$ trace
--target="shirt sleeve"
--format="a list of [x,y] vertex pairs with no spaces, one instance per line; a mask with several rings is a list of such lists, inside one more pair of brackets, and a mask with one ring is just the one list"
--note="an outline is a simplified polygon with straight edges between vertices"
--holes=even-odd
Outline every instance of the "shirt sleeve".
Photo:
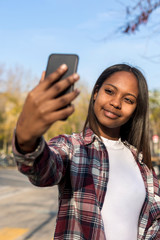
[[38,144],[37,148],[33,152],[29,153],[24,153],[20,152],[17,146],[16,141],[16,136],[14,131],[14,135],[12,141],[12,148],[13,154],[15,158],[16,162],[20,163],[24,164],[23,163],[27,166],[32,167],[34,163],[34,160],[39,157],[44,150],[45,145],[45,141],[43,137],[40,138]]
[[51,186],[59,183],[64,175],[67,164],[68,163],[69,149],[63,138],[57,137],[56,138],[52,140],[52,143],[50,147],[45,141],[43,137],[40,138],[39,143],[35,151],[30,153],[22,154],[24,153],[19,152],[16,146],[16,139],[15,132],[13,138],[12,143],[12,149],[15,161],[16,161],[18,168],[19,171],[28,177],[31,183],[37,186],[43,187],[47,186]]

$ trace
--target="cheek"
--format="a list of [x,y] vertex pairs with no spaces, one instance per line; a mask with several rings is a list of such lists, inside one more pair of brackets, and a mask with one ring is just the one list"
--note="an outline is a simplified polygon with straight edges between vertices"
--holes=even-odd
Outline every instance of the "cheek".
[[136,106],[135,106],[131,108],[130,107],[125,109],[125,114],[124,114],[128,119],[132,116],[136,109]]
[[94,111],[98,110],[100,107],[100,103],[102,102],[100,102],[98,97],[97,97],[94,102],[94,108],[93,106]]

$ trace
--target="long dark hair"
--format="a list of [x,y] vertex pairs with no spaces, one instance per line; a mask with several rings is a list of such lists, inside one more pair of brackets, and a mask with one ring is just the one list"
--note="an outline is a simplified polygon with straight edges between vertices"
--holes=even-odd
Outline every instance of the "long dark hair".
[[121,139],[136,147],[138,151],[138,153],[143,152],[143,160],[146,165],[151,169],[152,168],[150,148],[149,125],[149,107],[148,92],[148,88],[146,80],[144,76],[141,71],[134,67],[130,66],[126,64],[116,64],[104,70],[96,82],[92,92],[87,117],[84,125],[83,132],[84,134],[86,127],[91,128],[94,133],[101,137],[98,128],[98,121],[94,113],[94,95],[96,91],[98,92],[102,85],[104,81],[108,78],[113,74],[120,71],[124,71],[132,73],[136,77],[138,84],[139,92],[137,100],[137,105],[135,110],[132,116],[127,123],[121,126],[120,133]]

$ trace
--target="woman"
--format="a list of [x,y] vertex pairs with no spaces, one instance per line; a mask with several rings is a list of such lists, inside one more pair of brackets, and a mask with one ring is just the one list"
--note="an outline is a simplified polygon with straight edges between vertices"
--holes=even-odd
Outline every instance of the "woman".
[[104,239],[111,240],[120,239],[125,240],[160,239],[160,190],[157,179],[152,168],[149,143],[148,110],[148,90],[145,78],[139,70],[123,63],[108,68],[101,74],[94,87],[91,97],[87,119],[82,133],[74,133],[71,135],[62,135],[51,139],[47,145],[42,136],[55,121],[68,117],[74,110],[72,105],[64,109],[59,110],[76,98],[79,92],[77,90],[60,98],[55,98],[58,94],[71,84],[78,80],[79,76],[73,75],[59,83],[53,84],[67,69],[64,65],[51,75],[44,81],[43,76],[40,84],[28,95],[21,114],[17,123],[13,145],[13,151],[20,171],[28,176],[30,180],[34,185],[41,186],[49,186],[57,184],[59,188],[59,208],[56,225],[54,239]]

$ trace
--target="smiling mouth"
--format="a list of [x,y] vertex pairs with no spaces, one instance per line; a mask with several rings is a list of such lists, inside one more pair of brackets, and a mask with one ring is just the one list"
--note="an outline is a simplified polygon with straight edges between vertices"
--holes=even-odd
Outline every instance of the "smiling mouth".
[[116,119],[120,117],[120,115],[111,111],[104,109],[104,113],[106,117],[108,117],[112,119]]

